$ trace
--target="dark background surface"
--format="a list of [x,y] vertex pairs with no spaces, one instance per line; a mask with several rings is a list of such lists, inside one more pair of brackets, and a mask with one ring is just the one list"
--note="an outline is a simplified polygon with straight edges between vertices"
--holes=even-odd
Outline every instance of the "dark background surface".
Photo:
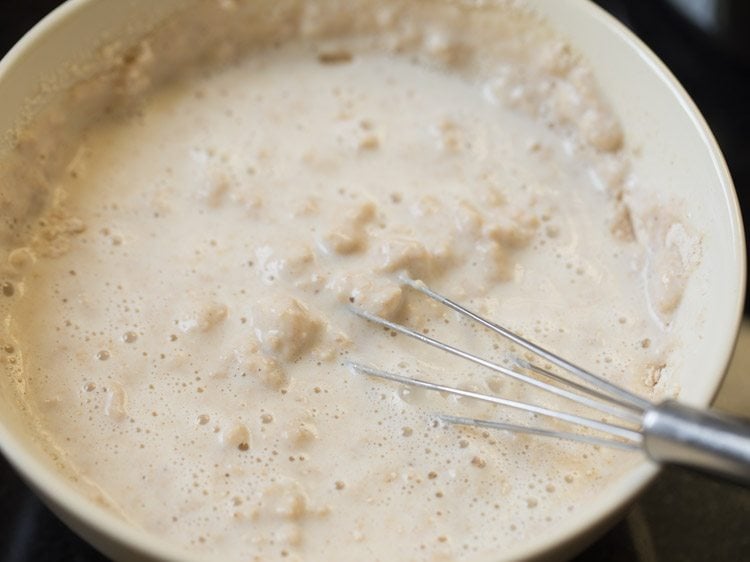
[[[667,469],[630,509],[625,519],[578,557],[575,562],[590,562],[603,560],[652,562],[657,561],[750,560],[750,490],[716,482],[678,469]],[[750,64],[741,51],[733,51],[716,39],[699,32],[661,0],[597,0],[599,4],[635,31],[666,63],[686,88],[707,119],[727,159],[746,218],[750,218]],[[0,457],[0,562],[92,562],[106,559],[70,531],[46,509],[4,460]],[[28,29],[61,2],[53,0],[0,0],[0,55],[4,54]],[[750,37],[750,18],[739,25]]]

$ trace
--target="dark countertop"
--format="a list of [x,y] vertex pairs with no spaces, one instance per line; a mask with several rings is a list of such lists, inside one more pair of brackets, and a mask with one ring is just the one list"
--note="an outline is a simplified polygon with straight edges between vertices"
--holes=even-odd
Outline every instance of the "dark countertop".
[[[708,479],[677,468],[666,469],[631,508],[625,518],[575,560],[579,562],[592,562],[600,560],[654,562],[721,560],[733,561],[750,560],[750,490]],[[597,0],[599,4],[630,26],[666,62],[697,103],[718,139],[730,167],[745,215],[750,211],[750,70],[717,48],[683,22],[659,0]],[[0,562],[50,562],[67,561],[90,562],[106,559],[66,528],[23,483],[4,459],[0,459]],[[750,410],[750,329],[749,325],[743,329],[733,365],[716,402],[722,409],[747,415]],[[3,17],[0,21],[0,54],[4,53],[33,25],[61,2],[54,0],[3,0]]]

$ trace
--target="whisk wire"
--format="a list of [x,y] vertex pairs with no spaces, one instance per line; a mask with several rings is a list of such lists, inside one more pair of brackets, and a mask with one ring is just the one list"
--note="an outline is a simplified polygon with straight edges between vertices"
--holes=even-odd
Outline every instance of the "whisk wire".
[[[587,394],[592,397],[614,405],[610,413],[616,415],[634,422],[638,422],[642,419],[642,414],[636,414],[632,407],[622,401],[603,392],[568,379],[556,373],[520,358],[514,358],[513,361],[519,368],[528,370],[557,382],[582,393]],[[620,406],[619,413],[615,413],[617,406]]]
[[611,447],[629,451],[635,451],[640,449],[640,445],[635,443],[627,442],[570,432],[549,430],[535,427],[524,426],[519,424],[515,424],[441,414],[436,417],[445,423],[499,430],[509,431],[515,433],[523,433],[558,439],[563,439],[585,443],[590,445]]
[[422,380],[393,373],[354,362],[348,362],[349,367],[356,371],[380,378],[398,382],[410,386],[423,388],[434,391],[449,393],[455,395],[487,402],[552,418],[605,432],[631,441],[635,444],[640,443],[642,438],[639,432],[625,427],[573,414],[550,409],[544,407],[499,397]]
[[[378,324],[447,352],[465,359],[499,373],[563,398],[594,409],[606,414],[621,417],[637,423],[641,419],[631,411],[592,399],[588,396],[578,394],[518,372],[460,349],[404,326],[390,321],[376,315],[352,306],[350,308],[354,314],[374,323]],[[605,399],[610,398],[605,395]]]
[[588,371],[533,343],[505,328],[480,316],[463,306],[440,294],[435,292],[420,281],[416,281],[405,275],[401,275],[399,280],[403,283],[436,301],[473,320],[562,369],[606,392],[610,395],[618,397],[625,404],[640,415],[652,405],[648,401],[618,386],[595,374]]

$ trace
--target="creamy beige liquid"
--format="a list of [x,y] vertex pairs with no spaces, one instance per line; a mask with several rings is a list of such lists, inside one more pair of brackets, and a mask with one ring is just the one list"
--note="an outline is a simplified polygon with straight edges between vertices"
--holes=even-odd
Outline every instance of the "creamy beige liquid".
[[619,131],[582,67],[557,40],[512,48],[505,60],[487,59],[473,42],[462,39],[460,17],[431,26],[412,20],[411,36],[380,13],[379,26],[366,37],[319,44],[313,39],[286,40],[280,47],[257,49],[230,64],[190,72],[152,93],[124,116],[101,120],[82,134],[77,152],[55,184],[56,200],[28,243],[12,252],[8,261],[17,271],[6,339],[13,344],[22,391],[51,443],[100,500],[135,524],[176,544],[223,559],[414,560],[491,559],[503,550],[548,532],[637,461],[637,455],[526,436],[437,424],[435,412],[553,425],[494,406],[409,389],[352,373],[345,364],[352,359],[402,373],[543,404],[564,405],[515,383],[370,325],[347,311],[350,302],[504,363],[520,353],[397,283],[403,271],[513,329],[646,396],[657,382],[665,336],[648,307],[642,272],[645,256],[614,196],[627,172]]

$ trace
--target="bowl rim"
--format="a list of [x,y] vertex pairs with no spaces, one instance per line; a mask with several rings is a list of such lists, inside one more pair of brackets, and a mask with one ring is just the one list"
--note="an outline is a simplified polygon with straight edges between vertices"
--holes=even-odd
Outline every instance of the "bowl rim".
[[[38,461],[21,438],[0,423],[0,450],[14,468],[51,507],[55,513],[73,517],[73,526],[89,539],[91,533],[146,557],[167,560],[199,560],[192,553],[160,539],[155,535],[128,523],[73,489],[62,474]],[[673,97],[680,103],[710,155],[716,176],[721,186],[724,205],[731,220],[732,244],[739,271],[733,331],[734,337],[728,338],[718,355],[724,358],[724,373],[731,358],[741,323],[746,285],[746,260],[744,232],[738,199],[728,168],[714,136],[694,102],[668,68],[633,32],[595,3],[576,0],[565,0],[570,8],[579,10],[625,42],[669,89]],[[644,456],[629,472],[607,486],[597,502],[591,503],[540,540],[536,539],[530,545],[520,544],[502,553],[502,559],[534,559],[551,555],[623,510],[659,473],[660,468]],[[48,14],[28,31],[0,61],[0,80],[43,37],[98,0],[67,0]],[[724,378],[718,376],[712,391],[701,406],[708,406],[713,400]]]

